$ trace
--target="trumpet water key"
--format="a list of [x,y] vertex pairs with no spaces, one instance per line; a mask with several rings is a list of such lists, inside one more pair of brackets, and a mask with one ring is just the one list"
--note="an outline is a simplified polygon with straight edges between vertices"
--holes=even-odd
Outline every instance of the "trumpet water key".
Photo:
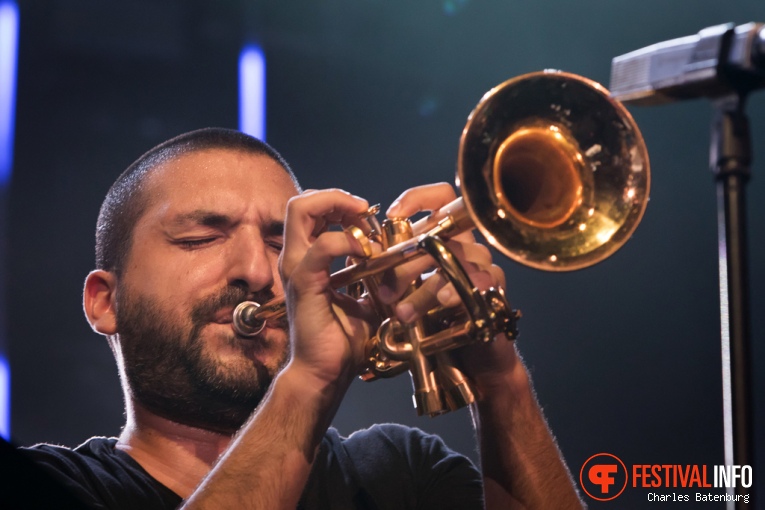
[[[367,361],[360,375],[364,381],[393,376],[408,370],[413,378],[415,406],[419,414],[437,415],[471,403],[475,398],[469,382],[452,358],[453,350],[472,343],[493,341],[498,335],[516,339],[519,312],[510,308],[502,289],[477,290],[446,243],[450,238],[476,227],[493,247],[519,263],[544,271],[569,271],[588,267],[610,256],[629,239],[642,217],[648,200],[650,178],[648,154],[641,134],[628,111],[599,84],[576,75],[555,71],[542,71],[510,79],[486,93],[469,117],[460,141],[456,182],[462,196],[415,224],[406,219],[387,220],[380,226],[374,215],[376,208],[365,215],[371,240],[383,246],[383,252],[367,256],[331,276],[332,288],[344,288],[355,297],[368,296],[382,320],[376,336],[368,340],[365,347]],[[461,298],[463,306],[450,309],[436,308],[411,325],[396,321],[392,307],[381,303],[375,292],[383,272],[422,255],[430,255]],[[286,311],[282,299],[264,303],[244,302],[234,310],[234,327],[239,335],[257,335],[268,321],[283,317]],[[363,243],[364,234],[357,226],[352,234]]]

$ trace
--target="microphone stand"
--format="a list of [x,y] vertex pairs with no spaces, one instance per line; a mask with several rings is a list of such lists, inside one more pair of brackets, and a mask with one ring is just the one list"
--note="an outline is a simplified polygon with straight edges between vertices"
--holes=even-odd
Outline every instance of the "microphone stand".
[[[714,109],[710,149],[710,166],[715,176],[718,207],[718,243],[723,399],[724,453],[726,465],[751,466],[753,478],[755,458],[752,393],[751,343],[748,276],[745,187],[750,175],[751,145],[748,120],[743,109],[748,92],[765,87],[765,24],[750,23],[736,27],[733,22],[704,29],[695,36],[684,37],[658,43],[612,59],[611,95],[623,101],[646,105],[702,97],[711,98]],[[727,502],[727,508],[741,510],[757,507],[755,491],[742,487],[740,478],[735,489],[728,488],[728,494],[738,496],[740,500]]]
[[[715,177],[717,189],[719,282],[720,290],[722,370],[725,465],[750,465],[754,474],[755,450],[754,446],[751,377],[752,372],[747,247],[747,229],[745,191],[750,174],[751,152],[751,139],[748,119],[744,111],[745,93],[735,93],[713,101],[715,110],[712,125],[710,152],[710,165]],[[736,483],[735,494],[740,497],[734,506],[738,510],[756,507],[754,492]],[[749,494],[749,505],[743,502],[745,494]]]

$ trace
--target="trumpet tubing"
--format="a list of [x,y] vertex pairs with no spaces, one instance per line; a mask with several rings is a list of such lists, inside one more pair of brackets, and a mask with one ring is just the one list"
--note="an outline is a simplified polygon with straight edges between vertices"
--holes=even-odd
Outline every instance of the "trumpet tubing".
[[[646,208],[650,183],[649,160],[643,137],[627,110],[600,85],[577,75],[554,71],[544,71],[516,77],[488,91],[470,115],[460,140],[456,180],[462,196],[429,216],[411,225],[407,220],[394,220],[379,226],[371,210],[364,218],[385,251],[361,260],[330,276],[334,289],[362,282],[382,321],[378,334],[365,345],[368,361],[360,375],[365,381],[396,375],[408,369],[413,376],[415,405],[419,414],[436,415],[471,403],[474,397],[468,382],[456,367],[447,352],[470,343],[491,341],[499,332],[514,340],[519,312],[510,309],[501,289],[477,290],[443,241],[476,227],[499,252],[524,265],[546,271],[570,271],[588,267],[610,256],[630,238]],[[411,326],[392,319],[392,306],[382,304],[375,294],[380,273],[423,254],[431,255],[459,294],[465,307],[459,311],[438,309]],[[284,316],[284,301],[276,300],[263,304],[243,303],[234,311],[234,327],[241,336],[257,335],[267,322]]]

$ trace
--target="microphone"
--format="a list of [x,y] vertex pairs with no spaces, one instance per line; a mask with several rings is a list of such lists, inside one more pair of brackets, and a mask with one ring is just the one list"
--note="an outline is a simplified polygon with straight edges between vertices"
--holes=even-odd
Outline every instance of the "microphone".
[[716,98],[734,93],[745,94],[754,89],[765,87],[765,28],[762,23],[751,23],[735,26],[732,22],[703,29],[698,34],[662,42],[616,57],[612,60],[610,88],[612,97],[625,103],[651,105],[701,97]]

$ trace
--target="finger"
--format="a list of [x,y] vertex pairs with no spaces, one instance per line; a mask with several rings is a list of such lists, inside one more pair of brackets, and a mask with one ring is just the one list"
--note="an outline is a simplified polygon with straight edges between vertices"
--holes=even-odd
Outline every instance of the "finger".
[[305,284],[309,280],[313,281],[325,289],[329,284],[330,272],[330,265],[334,259],[338,257],[359,256],[363,255],[363,249],[357,240],[345,232],[325,232],[318,237],[303,253],[302,257],[293,257],[284,250],[280,262],[280,272],[284,281],[291,281],[296,284]]
[[452,186],[447,183],[436,183],[412,188],[402,193],[391,205],[386,213],[389,218],[405,218],[410,217],[419,212],[436,210],[452,201],[456,198],[456,194]]
[[[505,277],[504,272],[498,265],[492,265],[487,268],[479,271],[474,271],[469,274],[470,279],[473,287],[481,291],[486,290],[490,288],[505,287]],[[452,284],[444,282],[437,294],[437,299],[440,305],[446,307],[452,307],[457,305],[462,301]]]
[[338,189],[323,190],[306,192],[293,198],[288,202],[285,229],[285,243],[308,242],[311,234],[318,236],[329,224],[352,223],[352,219],[356,218],[367,209],[368,205],[367,201]]
[[[340,189],[327,189],[325,190],[309,190],[294,198],[296,202],[295,207],[306,208],[315,221],[312,233],[315,237],[328,229],[330,225],[354,225],[360,227],[368,234],[369,228],[368,223],[361,219],[369,207],[364,207],[360,210],[355,208],[347,209],[347,198],[355,199],[368,206],[367,201]],[[327,207],[327,201],[340,199],[336,207]]]
[[[440,271],[425,281],[423,285],[400,301],[396,306],[396,315],[402,322],[412,322],[437,306],[449,308],[462,305],[462,299],[454,286]],[[467,271],[472,287],[480,291],[500,286],[504,287],[505,282],[503,270],[499,266],[493,265],[480,269],[471,264],[471,270]]]
[[[411,282],[425,272],[437,266],[435,262],[430,256],[417,258],[382,274],[379,296],[384,303],[389,304],[397,301],[410,286]],[[447,245],[469,275],[473,272],[487,269],[492,265],[491,252],[484,245],[468,242],[450,241]]]
[[445,279],[435,275],[425,280],[423,284],[399,303],[395,306],[395,312],[398,319],[404,322],[411,322],[422,316],[429,310],[433,308],[439,304],[436,296],[439,292],[447,283]]
[[467,269],[470,263],[481,269],[485,269],[492,265],[492,258],[491,251],[485,245],[472,241],[464,241],[455,239],[448,241],[447,246],[461,264]]
[[[403,193],[392,203],[387,212],[388,218],[395,218],[410,217],[419,212],[426,211],[437,211],[456,199],[456,194],[452,186],[447,183],[438,183],[434,184],[422,186],[409,189]],[[471,230],[467,230],[453,237],[453,239],[461,240],[465,242],[474,242],[475,240]]]
[[[341,190],[333,189],[305,193],[293,198],[288,202],[285,222],[284,247],[281,258],[281,264],[286,275],[290,274],[306,254],[310,247],[322,236],[330,232],[324,232],[328,224],[356,216],[365,211],[368,206],[367,201]],[[333,236],[329,239],[345,239],[345,243],[350,243],[347,234],[336,232],[339,236]],[[347,249],[342,255],[360,255],[355,250]],[[360,248],[357,242],[352,242],[356,249]],[[331,250],[334,254],[338,250]],[[343,248],[338,249],[342,252]]]
[[490,287],[505,286],[505,278],[504,271],[498,266],[493,263],[492,255],[490,250],[485,245],[473,242],[455,242],[453,239],[448,245],[450,249],[458,259],[476,288],[480,290],[484,290]]
[[494,282],[493,286],[495,287],[500,286],[498,287],[506,288],[506,277],[503,269],[497,265],[493,265],[488,269],[491,273],[493,282]]
[[[423,285],[404,298],[397,304],[395,309],[397,317],[404,322],[412,322],[437,306],[449,308],[461,305],[463,301],[454,286],[442,273],[440,272],[427,279]],[[492,277],[486,272],[481,271],[472,273],[471,278],[472,286],[478,288],[492,286],[488,283]]]
[[436,262],[429,256],[423,256],[406,263],[405,263],[383,272],[380,280],[379,297],[384,303],[389,304],[399,299],[410,287],[412,283],[420,276],[434,268]]

